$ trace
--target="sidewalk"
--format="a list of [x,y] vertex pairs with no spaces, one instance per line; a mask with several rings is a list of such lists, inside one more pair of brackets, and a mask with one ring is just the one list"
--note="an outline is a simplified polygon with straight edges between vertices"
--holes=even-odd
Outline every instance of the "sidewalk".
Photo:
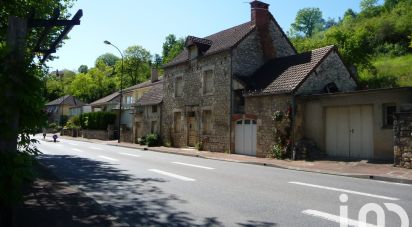
[[45,167],[37,164],[36,168],[38,176],[32,185],[25,188],[23,193],[24,197],[24,202],[15,209],[15,226],[22,227],[30,226],[49,227],[94,226],[108,227],[117,226],[125,226],[127,225],[117,223],[114,217],[110,216],[99,204],[74,187],[58,179]]
[[197,157],[243,163],[269,166],[287,169],[337,175],[352,177],[363,178],[394,182],[412,184],[412,169],[407,169],[395,167],[390,164],[379,164],[369,163],[362,161],[332,161],[328,160],[308,161],[298,160],[300,161],[281,160],[266,158],[260,158],[242,155],[216,152],[202,151],[198,151],[194,149],[186,148],[154,147],[149,147],[136,144],[126,143],[117,143],[117,141],[110,141],[92,140],[81,138],[77,138],[62,136],[61,138],[72,140],[76,140],[109,145],[148,150],[159,152],[176,154]]

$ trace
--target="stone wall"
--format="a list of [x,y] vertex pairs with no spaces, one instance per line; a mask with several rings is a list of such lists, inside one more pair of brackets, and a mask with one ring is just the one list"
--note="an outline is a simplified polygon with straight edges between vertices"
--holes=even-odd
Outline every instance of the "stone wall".
[[[229,149],[230,92],[231,59],[229,52],[224,52],[204,57],[200,57],[190,62],[165,69],[164,84],[164,95],[162,111],[162,140],[167,143],[171,143],[174,147],[182,147],[187,146],[188,136],[188,113],[194,112],[198,131],[198,140],[203,139],[201,122],[202,116],[202,110],[207,109],[212,111],[212,125],[213,130],[212,134],[208,135],[209,139],[204,145],[214,151],[223,151]],[[209,69],[213,69],[213,92],[207,95],[203,95],[202,88],[203,72]],[[181,112],[183,128],[181,133],[176,133],[174,127],[174,112]],[[175,80],[177,76],[182,76],[183,80],[183,95],[180,97],[175,97]]]
[[106,130],[87,130],[83,129],[82,132],[82,137],[84,138],[91,139],[108,140],[110,139],[109,134],[110,133]]
[[394,159],[395,165],[406,168],[412,169],[412,112],[407,112],[403,113],[395,113],[394,130]]
[[127,127],[122,127],[121,130],[121,142],[133,143],[135,142],[133,138],[133,130]]
[[332,82],[334,82],[340,91],[346,92],[347,91],[353,91],[358,87],[354,79],[353,79],[337,53],[334,51],[327,56],[327,57],[316,69],[304,82],[299,88],[296,94],[305,94],[303,95],[312,94],[317,94],[322,93],[326,85]]
[[266,157],[271,150],[272,146],[276,143],[275,133],[275,129],[284,130],[284,125],[280,127],[273,119],[273,114],[277,111],[287,111],[291,104],[292,100],[290,96],[258,96],[254,97],[246,97],[245,102],[245,110],[246,114],[256,115],[257,121],[257,157]]
[[290,44],[287,39],[287,38],[282,31],[278,24],[273,21],[271,21],[269,29],[270,35],[272,37],[274,46],[276,51],[276,57],[283,57],[292,55],[296,54],[295,50],[294,49]]

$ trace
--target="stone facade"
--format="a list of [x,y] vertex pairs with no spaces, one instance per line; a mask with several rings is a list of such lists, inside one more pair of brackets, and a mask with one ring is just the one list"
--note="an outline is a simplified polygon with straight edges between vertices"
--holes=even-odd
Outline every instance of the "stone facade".
[[395,113],[394,130],[394,157],[395,165],[406,168],[412,169],[412,112],[406,112],[402,113]]
[[104,130],[82,130],[81,133],[83,138],[91,139],[108,140],[112,139],[113,137],[112,133],[110,131]]
[[161,120],[162,106],[163,105],[159,104],[158,105],[154,105],[142,106],[137,107],[136,110],[134,121],[134,134],[135,142],[140,138],[151,133],[154,133],[160,135],[161,129],[160,124],[161,126]]
[[[188,123],[189,117],[194,117],[196,121],[194,127],[196,135],[196,143],[202,142],[205,149],[213,151],[223,151],[229,149],[230,92],[231,64],[230,52],[223,52],[214,55],[202,57],[187,64],[183,64],[165,69],[164,84],[164,97],[162,127],[162,137],[165,142],[168,142],[177,147],[182,147],[194,144],[188,144],[190,127]],[[213,70],[213,91],[209,94],[203,94],[203,75],[206,70]],[[212,113],[212,125],[211,134],[203,134],[202,115],[205,110],[210,110]],[[183,95],[177,98],[175,92],[176,77],[181,77],[183,81]],[[174,116],[181,116],[182,128],[178,130],[174,128],[176,124]]]
[[337,53],[334,51],[326,57],[326,58],[315,70],[312,74],[307,77],[307,78],[299,88],[296,93],[298,95],[318,94],[324,92],[324,89],[327,84],[332,83],[336,84],[339,91],[343,92],[352,91],[356,89],[357,85],[355,81],[350,74]]
[[291,96],[285,95],[280,95],[276,96],[263,96],[247,97],[245,101],[245,112],[249,115],[255,116],[257,120],[257,136],[256,157],[265,157],[269,154],[272,147],[276,142],[275,130],[280,130],[284,131],[288,125],[276,123],[273,119],[273,114],[277,111],[281,111],[283,112],[288,111],[292,104],[292,100]]

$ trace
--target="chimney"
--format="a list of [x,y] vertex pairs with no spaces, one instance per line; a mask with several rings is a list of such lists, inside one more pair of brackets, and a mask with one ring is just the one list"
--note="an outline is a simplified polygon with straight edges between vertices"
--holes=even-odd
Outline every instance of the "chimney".
[[271,15],[269,11],[269,4],[257,0],[253,0],[255,1],[250,2],[251,8],[251,18],[252,22],[254,22],[258,32],[260,38],[260,42],[264,57],[266,61],[272,59],[276,57],[276,51],[273,45],[272,38],[270,37],[269,26],[271,19]]
[[152,68],[151,71],[151,82],[153,83],[157,81],[158,81],[158,73],[156,68]]

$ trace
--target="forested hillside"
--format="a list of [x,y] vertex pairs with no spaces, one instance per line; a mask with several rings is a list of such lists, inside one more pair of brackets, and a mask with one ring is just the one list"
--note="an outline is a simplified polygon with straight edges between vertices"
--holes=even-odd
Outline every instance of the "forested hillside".
[[337,19],[329,18],[326,20],[322,18],[322,12],[317,8],[306,8],[299,11],[288,35],[298,51],[303,52],[328,45],[336,45],[340,52],[346,63],[352,70],[358,74],[359,80],[363,87],[375,88],[405,86],[412,86],[412,0],[385,0],[382,5],[379,5],[377,0],[362,0],[360,3],[361,12],[355,12],[351,9],[347,10],[342,17]]

